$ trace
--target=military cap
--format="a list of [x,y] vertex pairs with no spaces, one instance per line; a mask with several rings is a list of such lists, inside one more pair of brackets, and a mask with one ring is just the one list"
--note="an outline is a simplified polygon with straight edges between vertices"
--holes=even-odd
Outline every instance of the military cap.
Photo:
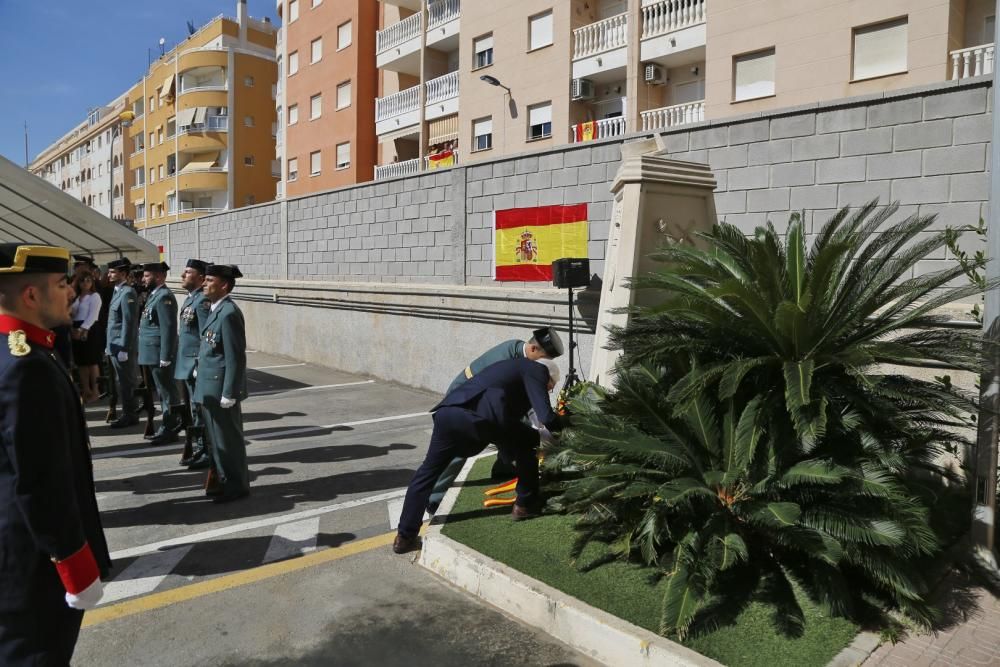
[[94,266],[96,265],[93,257],[85,255],[73,255],[74,265],[85,264],[90,266]]
[[209,264],[206,269],[206,276],[214,276],[234,280],[243,276],[237,265],[227,264]]
[[46,245],[34,245],[15,243],[1,243],[0,248],[0,275],[11,274],[36,273],[68,273],[69,268],[70,252],[64,248]]
[[107,266],[109,270],[126,271],[130,269],[132,265],[128,258],[122,258],[108,262]]
[[550,358],[555,358],[561,356],[564,352],[564,346],[557,332],[550,327],[543,327],[532,332],[535,342],[538,343]]
[[151,263],[146,263],[142,265],[142,270],[145,271],[154,272],[165,273],[169,272],[170,268],[166,262],[155,262]]
[[193,268],[203,274],[205,274],[208,264],[208,263],[201,260],[191,258],[193,259],[188,259],[185,265],[186,268]]

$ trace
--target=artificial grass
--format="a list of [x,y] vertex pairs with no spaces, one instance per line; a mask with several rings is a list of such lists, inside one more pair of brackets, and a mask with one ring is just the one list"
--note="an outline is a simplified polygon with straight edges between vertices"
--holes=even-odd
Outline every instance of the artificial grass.
[[[533,520],[515,523],[511,521],[508,508],[483,509],[483,490],[495,484],[490,479],[491,456],[476,462],[443,529],[445,535],[507,565],[587,603],[653,632],[658,631],[662,598],[666,580],[652,581],[649,569],[616,560],[583,572],[570,560],[570,549],[575,537],[574,516],[546,515]],[[803,636],[796,638],[782,636],[773,624],[771,608],[755,603],[741,613],[734,624],[684,641],[683,645],[732,667],[805,667],[825,665],[857,635],[859,628],[848,620],[829,617],[806,599],[799,598],[806,620]],[[583,552],[580,563],[592,562],[603,554],[601,545],[592,544]]]

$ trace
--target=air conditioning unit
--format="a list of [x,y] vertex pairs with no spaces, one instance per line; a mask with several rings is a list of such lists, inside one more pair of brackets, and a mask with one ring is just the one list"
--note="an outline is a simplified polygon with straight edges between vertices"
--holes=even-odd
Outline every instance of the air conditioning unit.
[[644,65],[644,80],[647,84],[656,85],[664,85],[667,81],[667,77],[664,68],[656,64],[649,63]]
[[593,81],[581,78],[574,78],[571,82],[571,99],[575,101],[593,99],[595,95]]

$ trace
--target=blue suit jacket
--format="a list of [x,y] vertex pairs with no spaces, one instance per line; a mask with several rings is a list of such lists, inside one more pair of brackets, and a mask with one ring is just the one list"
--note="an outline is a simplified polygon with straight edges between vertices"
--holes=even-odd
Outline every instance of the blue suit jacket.
[[526,415],[529,409],[533,408],[540,422],[551,430],[559,430],[561,426],[559,418],[552,409],[548,397],[548,384],[549,376],[547,368],[541,364],[526,358],[517,358],[494,363],[448,394],[432,411],[445,407],[463,407],[474,413],[478,418],[501,427],[518,425]]

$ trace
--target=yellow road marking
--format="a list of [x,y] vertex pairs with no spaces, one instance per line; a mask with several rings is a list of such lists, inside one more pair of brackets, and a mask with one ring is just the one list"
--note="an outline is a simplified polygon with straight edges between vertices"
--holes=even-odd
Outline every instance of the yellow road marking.
[[102,607],[85,613],[83,627],[96,625],[238,587],[330,562],[391,544],[396,534],[392,532],[368,538],[294,558],[227,575]]

